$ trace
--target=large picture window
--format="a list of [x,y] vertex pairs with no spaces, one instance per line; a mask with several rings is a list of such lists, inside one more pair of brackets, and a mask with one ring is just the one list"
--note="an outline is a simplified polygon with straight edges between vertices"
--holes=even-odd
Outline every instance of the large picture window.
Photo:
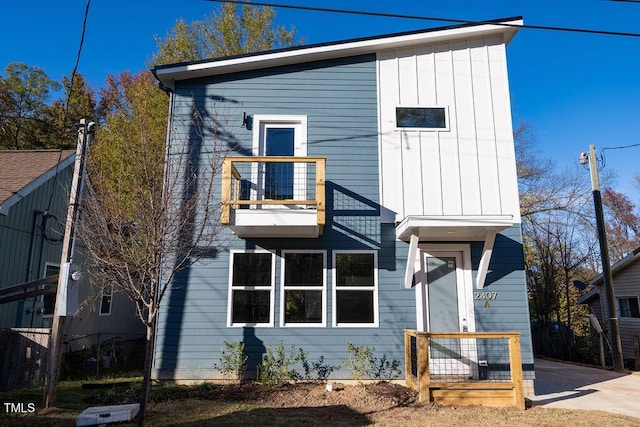
[[273,290],[274,268],[274,254],[267,252],[237,252],[231,251],[231,256],[229,306],[230,306],[228,322],[229,326],[273,326]]
[[325,272],[326,264],[324,251],[282,251],[281,310],[281,326],[325,326],[326,276]]
[[334,251],[333,274],[334,292],[333,296],[334,314],[334,326],[378,326],[378,298],[377,291],[378,287],[377,270],[377,251]]

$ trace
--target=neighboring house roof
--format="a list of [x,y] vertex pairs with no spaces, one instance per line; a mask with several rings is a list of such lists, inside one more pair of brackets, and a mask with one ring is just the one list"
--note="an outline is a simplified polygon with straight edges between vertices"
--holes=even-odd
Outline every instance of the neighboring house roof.
[[581,304],[587,304],[591,302],[593,300],[600,297],[600,294],[599,289],[594,287],[590,291],[583,295],[578,299],[578,303]]
[[446,42],[458,39],[476,37],[485,37],[493,35],[503,35],[505,44],[510,41],[523,23],[522,16],[466,24],[426,29],[365,38],[350,39],[335,42],[301,46],[255,53],[173,64],[155,66],[152,71],[165,87],[172,87],[173,81],[259,69],[360,55],[376,53],[384,50],[404,48],[422,44]]
[[0,215],[7,215],[10,208],[52,177],[75,161],[75,150],[0,150]]
[[[629,254],[611,266],[612,275],[615,275],[628,267],[632,265],[640,259],[640,247],[638,247]],[[588,285],[600,286],[603,281],[603,275],[604,274],[600,273],[589,281]]]

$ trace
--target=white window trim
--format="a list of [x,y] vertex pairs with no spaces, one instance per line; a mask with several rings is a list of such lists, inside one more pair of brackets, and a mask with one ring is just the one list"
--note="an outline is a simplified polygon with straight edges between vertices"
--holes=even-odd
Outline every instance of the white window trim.
[[[46,278],[47,271],[48,267],[55,267],[59,269],[60,272],[60,264],[58,263],[49,262],[45,262],[44,268],[42,272],[42,278]],[[49,314],[45,314],[44,311],[44,296],[43,294],[40,300],[42,303],[42,318],[45,319],[52,319],[53,317],[53,313]],[[57,298],[57,292],[53,294],[55,299],[56,298]],[[54,312],[55,310],[55,300],[54,298]],[[48,285],[43,285],[43,289],[46,286]]]
[[[334,250],[332,253],[332,310],[333,314],[332,318],[332,326],[336,328],[375,328],[379,327],[379,301],[378,303],[379,285],[378,252],[375,250]],[[343,323],[341,324],[337,322],[337,291],[339,290],[337,284],[337,274],[336,255],[344,253],[365,254],[373,254],[374,258],[374,274],[373,301],[374,319],[373,323]],[[371,291],[371,286],[350,286],[343,288],[350,290],[359,291]]]
[[[235,249],[230,251],[229,255],[228,282],[228,293],[227,316],[227,327],[274,327],[275,307],[275,265],[276,267],[275,253],[272,251],[261,249],[246,249]],[[270,315],[269,313],[270,322],[266,323],[232,323],[232,295],[234,288],[232,284],[233,276],[233,264],[235,253],[269,253],[271,256],[271,286],[238,286],[234,289],[241,290],[270,290]]]
[[[442,105],[414,105],[400,104],[394,106],[393,113],[394,126],[397,131],[403,131],[405,132],[416,131],[443,132],[450,132],[450,120],[449,107]],[[396,112],[398,108],[418,108],[425,109],[432,108],[437,109],[444,109],[445,117],[445,128],[415,127],[404,127],[398,126]]]
[[617,314],[620,319],[625,319],[625,321],[640,322],[640,318],[622,316],[621,309],[620,300],[623,299],[627,299],[634,298],[638,301],[639,307],[640,305],[640,295],[620,295],[615,297],[616,301]]
[[[265,127],[294,127],[294,156],[299,157],[307,157],[307,115],[254,115],[252,121],[253,133],[252,156],[265,156],[264,132],[263,131]],[[264,196],[261,180],[261,171],[259,171],[257,163],[252,166],[252,182],[256,183],[258,194],[251,195],[260,201]],[[306,176],[307,164],[295,164],[295,171],[294,176]],[[293,186],[296,193],[294,197],[301,200],[306,200],[306,188],[298,188],[298,186]]]
[[307,115],[254,115],[252,120],[253,132],[253,140],[252,155],[255,156],[263,155],[264,151],[262,144],[262,130],[264,125],[277,125],[290,126],[295,128],[300,131],[295,133],[294,148],[294,156],[307,156]]
[[104,297],[105,297],[105,292],[104,288],[101,289],[100,296],[98,312],[99,316],[110,316],[112,312],[113,300],[113,287],[111,287],[111,292],[107,294],[106,295],[110,295],[109,309],[108,313],[102,313],[102,305]]
[[[289,249],[281,251],[280,292],[280,327],[297,328],[322,327],[326,327],[327,297],[327,250],[295,250]],[[285,320],[285,290],[319,290],[319,287],[303,286],[290,286],[285,289],[285,254],[294,253],[298,254],[305,253],[319,253],[323,254],[323,282],[321,290],[322,292],[322,319],[320,323],[291,323],[287,324]]]

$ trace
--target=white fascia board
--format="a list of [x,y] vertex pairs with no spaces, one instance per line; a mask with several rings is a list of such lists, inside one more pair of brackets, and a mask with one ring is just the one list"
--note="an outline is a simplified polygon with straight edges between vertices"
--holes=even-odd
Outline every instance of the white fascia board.
[[0,215],[8,215],[10,208],[26,197],[35,190],[58,173],[62,172],[64,169],[75,162],[76,153],[72,153],[68,158],[64,159],[57,165],[53,167],[43,174],[26,185],[4,201],[0,206]]
[[407,216],[396,228],[396,238],[405,241],[409,240],[411,235],[414,234],[425,240],[444,241],[484,241],[488,232],[498,232],[513,225],[514,221],[512,215],[497,215],[493,216]]
[[505,43],[509,42],[523,24],[523,20],[518,19],[499,23],[488,23],[462,27],[437,30],[425,30],[425,32],[398,35],[381,38],[360,40],[349,42],[332,44],[252,55],[212,61],[178,65],[154,70],[156,76],[166,87],[172,87],[174,81],[216,75],[323,60],[374,53],[385,50],[403,48],[423,44],[428,44],[465,38],[484,36],[495,34],[504,34]]

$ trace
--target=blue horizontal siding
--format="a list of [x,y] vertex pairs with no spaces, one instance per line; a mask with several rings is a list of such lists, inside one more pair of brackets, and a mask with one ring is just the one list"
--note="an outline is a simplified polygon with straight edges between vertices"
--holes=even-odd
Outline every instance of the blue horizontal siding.
[[[308,352],[308,360],[315,361],[324,355],[326,364],[340,366],[348,356],[346,346],[347,342],[375,347],[377,356],[404,361],[404,328],[416,328],[414,289],[405,289],[402,280],[406,263],[407,243],[395,241],[395,225],[380,222],[376,69],[374,56],[361,56],[288,67],[178,82],[175,90],[173,142],[190,138],[188,123],[194,106],[207,114],[228,136],[229,155],[246,155],[252,151],[252,131],[240,124],[241,115],[274,114],[306,115],[308,122],[308,156],[326,156],[327,220],[322,237],[315,239],[239,239],[225,230],[220,238],[226,242],[215,258],[202,260],[183,273],[166,295],[161,310],[157,337],[155,375],[160,378],[189,379],[208,379],[216,375],[213,366],[225,341],[243,341],[250,356],[249,365],[254,367],[267,347],[277,345],[282,341],[287,351],[291,345]],[[375,249],[378,253],[379,309],[379,327],[347,328],[332,327],[332,250]],[[274,327],[227,327],[229,252],[235,249],[265,249],[276,251],[274,307]],[[281,250],[316,249],[327,250],[326,327],[280,327],[280,252]],[[526,323],[526,290],[523,282],[521,253],[512,250],[520,243],[519,230],[508,229],[497,239],[487,289],[500,288],[498,300],[492,302],[489,311],[476,301],[476,320],[479,330],[511,330],[514,326],[524,330]],[[472,245],[473,266],[476,270],[483,247],[479,242]],[[332,376],[338,379],[349,378],[348,370],[342,368]],[[214,187],[218,198],[220,185],[218,181]],[[205,136],[204,151],[210,141]]]

